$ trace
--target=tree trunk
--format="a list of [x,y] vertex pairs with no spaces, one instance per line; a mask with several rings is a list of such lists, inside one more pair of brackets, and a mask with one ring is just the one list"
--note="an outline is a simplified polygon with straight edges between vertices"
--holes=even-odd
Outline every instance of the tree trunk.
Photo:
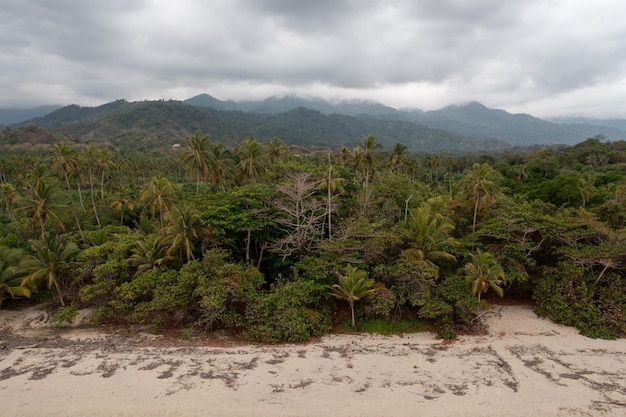
[[332,238],[331,214],[332,187],[331,158],[330,150],[328,153],[328,187],[327,204],[328,226],[328,235],[330,241]]
[[476,228],[477,219],[477,215],[479,207],[480,197],[480,193],[477,193],[475,196],[475,202],[473,218],[472,232],[475,232]]
[[351,310],[351,325],[354,330],[355,326],[356,328],[355,319],[354,302],[353,301],[349,301],[350,306]]

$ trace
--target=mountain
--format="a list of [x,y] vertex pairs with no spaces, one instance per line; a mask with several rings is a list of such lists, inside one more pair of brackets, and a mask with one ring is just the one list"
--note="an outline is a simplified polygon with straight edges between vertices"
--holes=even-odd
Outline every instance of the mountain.
[[206,132],[214,139],[231,145],[246,137],[253,137],[263,142],[277,136],[289,144],[312,147],[351,146],[371,133],[389,150],[397,141],[406,144],[411,150],[421,152],[458,152],[499,150],[514,146],[551,145],[560,144],[573,145],[600,134],[608,140],[626,139],[626,121],[621,120],[606,121],[569,119],[559,120],[565,123],[544,120],[525,114],[511,114],[503,110],[491,109],[477,102],[453,105],[437,110],[424,112],[416,109],[395,109],[376,102],[359,100],[332,102],[294,96],[272,97],[259,101],[222,101],[207,94],[201,94],[184,101],[167,100],[132,102],[118,100],[96,107],[67,106],[30,120],[34,124],[64,137],[72,137],[82,141],[101,140],[128,145],[131,138],[134,146],[142,147],[167,146],[181,141],[197,130]]
[[615,140],[626,138],[626,129],[622,130],[614,127],[586,124],[588,125],[552,123],[526,114],[511,114],[505,111],[496,109],[490,109],[477,102],[471,102],[463,105],[453,105],[437,110],[415,115],[414,121],[435,128],[448,130],[475,138],[497,138],[508,142],[515,146],[566,144],[571,145],[578,143],[597,135],[603,135],[606,139]]
[[0,125],[10,125],[15,124],[45,115],[62,107],[58,105],[49,105],[47,106],[41,106],[33,108],[25,109],[5,108],[0,110]]
[[577,117],[558,117],[548,119],[550,122],[562,124],[571,124],[584,125],[603,126],[610,127],[626,131],[626,119],[600,119]]
[[477,140],[455,133],[431,128],[408,121],[398,120],[382,120],[368,115],[352,116],[334,113],[328,114],[302,107],[279,113],[267,114],[252,112],[218,110],[204,106],[194,106],[177,101],[153,101],[131,102],[120,100],[96,107],[67,106],[30,122],[36,126],[50,130],[60,135],[82,141],[108,141],[120,146],[131,146],[145,149],[168,146],[183,140],[196,131],[208,133],[213,139],[232,146],[246,137],[253,137],[263,143],[278,135],[285,143],[310,147],[346,146],[351,147],[369,134],[373,134],[386,149],[391,149],[398,142],[406,144],[409,149],[418,152],[442,152],[453,153],[502,150],[510,146],[506,143],[495,139]]
[[[552,145],[557,144],[573,145],[600,134],[609,140],[626,139],[626,122],[613,121],[609,123],[600,123],[593,119],[586,123],[557,123],[540,119],[527,114],[511,114],[503,110],[489,108],[477,102],[453,105],[437,110],[425,112],[417,109],[395,109],[376,102],[359,100],[330,103],[323,100],[286,96],[281,98],[271,97],[262,101],[249,101],[238,103],[232,101],[224,102],[207,95],[203,95],[202,105],[223,111],[228,102],[228,109],[237,110],[248,113],[277,114],[303,107],[328,115],[334,114],[356,116],[361,119],[369,117],[377,120],[410,122],[428,127],[432,129],[449,131],[463,136],[481,139],[496,139],[508,142],[512,146]],[[199,101],[194,98],[186,101],[190,105]]]
[[226,101],[222,101],[211,96],[207,94],[201,94],[183,101],[186,104],[199,107],[208,107],[213,108],[217,110],[229,111],[234,110],[241,110],[240,106],[235,102],[231,100]]

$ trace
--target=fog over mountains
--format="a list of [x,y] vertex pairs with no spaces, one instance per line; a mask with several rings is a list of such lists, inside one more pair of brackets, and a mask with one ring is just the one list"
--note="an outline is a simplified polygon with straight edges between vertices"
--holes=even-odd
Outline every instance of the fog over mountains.
[[51,106],[25,110],[0,109],[0,124],[9,125],[14,129],[29,123],[81,140],[104,140],[123,141],[131,131],[134,137],[144,140],[163,141],[163,145],[178,141],[199,130],[210,134],[213,139],[232,144],[248,136],[264,141],[277,135],[287,143],[305,146],[350,146],[368,134],[373,134],[388,150],[399,141],[415,152],[459,152],[500,150],[517,146],[575,144],[600,134],[607,140],[626,139],[626,120],[608,120],[573,118],[563,118],[544,120],[525,114],[511,114],[503,110],[490,109],[477,102],[453,105],[438,110],[425,112],[417,109],[396,109],[372,101],[346,101],[336,102],[292,96],[272,97],[259,101],[221,101],[207,94],[201,94],[183,101],[170,100],[131,102],[120,100],[96,107],[66,106]]

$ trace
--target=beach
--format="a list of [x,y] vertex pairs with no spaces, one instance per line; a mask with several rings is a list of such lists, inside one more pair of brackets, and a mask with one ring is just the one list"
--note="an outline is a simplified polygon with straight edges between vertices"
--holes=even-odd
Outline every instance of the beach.
[[24,311],[0,311],[0,378],[1,414],[8,416],[96,416],[100,417],[143,416],[364,416],[626,416],[626,340],[596,340],[579,335],[576,329],[555,324],[534,314],[531,307],[523,305],[495,306],[484,318],[487,331],[480,335],[463,335],[452,341],[444,340],[429,332],[389,336],[365,334],[331,334],[306,344],[258,345],[225,342],[211,343],[173,342],[143,331],[121,333],[82,327],[57,330],[42,313],[32,309]]

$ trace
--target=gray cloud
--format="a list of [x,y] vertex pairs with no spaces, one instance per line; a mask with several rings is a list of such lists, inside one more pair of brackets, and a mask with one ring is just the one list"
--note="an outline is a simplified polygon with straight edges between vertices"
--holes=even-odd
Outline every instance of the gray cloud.
[[328,99],[367,98],[395,106],[429,108],[475,99],[489,106],[546,116],[567,113],[626,118],[626,27],[620,22],[626,11],[626,3],[609,0],[531,0],[523,2],[516,0],[342,0],[297,1],[289,0],[236,0],[230,1],[172,0],[98,1],[58,0],[18,2],[0,0],[0,58],[2,65],[0,83],[0,107],[20,107],[50,103],[94,105],[117,99],[184,98],[205,92],[223,99],[261,98],[274,94],[318,95]]

